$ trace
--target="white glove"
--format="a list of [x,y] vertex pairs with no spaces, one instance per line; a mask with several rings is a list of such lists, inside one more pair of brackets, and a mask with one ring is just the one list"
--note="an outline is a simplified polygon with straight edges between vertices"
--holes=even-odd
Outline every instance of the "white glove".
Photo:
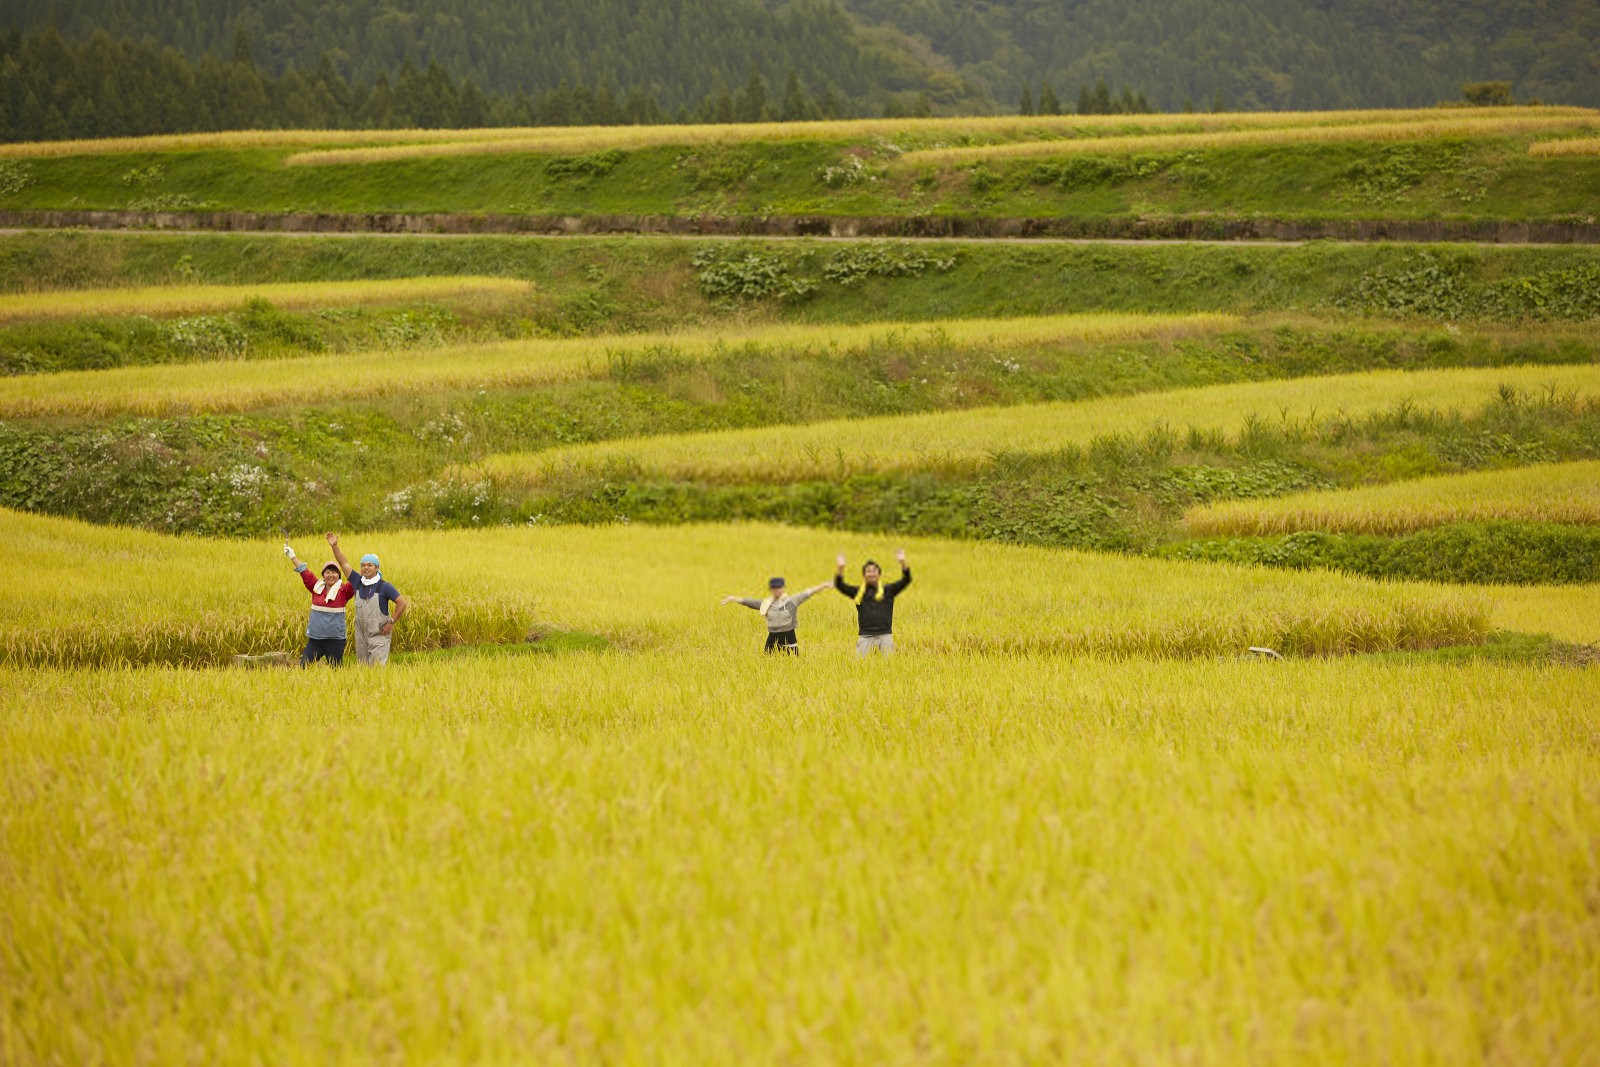
[[286,543],[283,547],[283,552],[285,556],[292,559],[297,555],[292,548]]

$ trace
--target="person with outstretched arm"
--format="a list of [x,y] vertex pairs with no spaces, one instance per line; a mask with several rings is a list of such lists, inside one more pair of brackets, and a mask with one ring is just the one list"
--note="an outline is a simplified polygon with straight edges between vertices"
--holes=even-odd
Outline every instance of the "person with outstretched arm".
[[846,559],[842,554],[837,557],[834,586],[840,593],[854,600],[858,616],[857,656],[866,656],[876,650],[891,655],[895,648],[892,634],[895,599],[911,584],[911,573],[902,548],[894,554],[901,567],[901,576],[896,582],[883,585],[881,567],[870,558],[862,567],[863,582],[859,587],[846,583],[843,576]]
[[[395,625],[409,610],[410,602],[396,588],[382,577],[378,555],[369,552],[361,557],[358,576],[352,575],[351,584],[355,591],[355,647],[358,664],[381,667],[387,664],[391,646],[391,636]],[[329,543],[339,564],[349,571],[350,567],[338,543],[337,536],[329,534]],[[390,604],[395,608],[391,616]]]
[[723,597],[722,604],[737,603],[758,611],[766,621],[768,633],[763,652],[770,653],[778,652],[798,656],[798,648],[796,630],[798,610],[803,602],[830,585],[826,582],[799,592],[791,596],[787,594],[785,581],[781,576],[769,579],[767,597],[759,600],[731,595]]
[[[336,667],[341,665],[346,645],[346,607],[355,594],[351,583],[345,579],[342,565],[330,561],[323,566],[317,578],[306,564],[301,561],[289,545],[285,544],[283,550],[311,596],[311,608],[306,632],[307,642],[300,659],[303,667],[321,661]],[[337,539],[330,532],[326,536],[331,548]]]

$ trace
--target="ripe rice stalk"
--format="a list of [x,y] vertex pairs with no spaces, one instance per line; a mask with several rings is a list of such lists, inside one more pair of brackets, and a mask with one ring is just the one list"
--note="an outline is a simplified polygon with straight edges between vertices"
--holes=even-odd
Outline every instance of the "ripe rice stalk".
[[994,160],[1096,154],[1171,153],[1256,145],[1304,144],[1365,141],[1382,142],[1518,135],[1555,130],[1592,130],[1600,127],[1600,114],[1553,116],[1526,115],[1476,118],[1450,118],[1416,122],[1389,122],[1335,126],[1304,126],[1189,133],[1165,133],[1012,143],[996,145],[932,149],[905,153],[896,160],[896,167],[951,166]]
[[1226,656],[1173,661],[917,653],[859,664],[847,655],[766,661],[745,642],[710,650],[399,665],[383,672],[0,671],[0,953],[9,1059],[29,1063],[365,1061],[380,1047],[405,1060],[604,1063],[945,1062],[1478,1063],[1542,1063],[1600,1045],[1594,843],[1600,838],[1593,670],[1338,660],[1261,664]]
[[[958,118],[837,120],[779,123],[554,128],[528,132],[527,136],[500,135],[478,139],[456,139],[367,147],[310,150],[287,156],[286,165],[372,164],[407,159],[490,154],[581,154],[610,149],[631,150],[674,145],[689,147],[763,142],[803,141],[816,142],[888,141],[893,152],[895,138],[909,142],[947,141],[988,143],[1093,137],[1151,131],[1195,131],[1383,123],[1388,124],[1438,121],[1439,109],[1369,110],[1350,111],[1072,116],[999,116]],[[1584,108],[1532,108],[1518,111],[1523,116],[1593,118],[1597,112]],[[1450,110],[1454,121],[1476,118],[1505,118],[1504,108]]]
[[520,279],[479,276],[429,276],[378,280],[301,282],[53,290],[0,294],[0,323],[26,319],[127,315],[164,316],[235,309],[260,300],[285,308],[329,307],[357,304],[447,299],[480,295],[522,295],[531,291],[531,283]]
[[1600,156],[1600,137],[1588,137],[1586,138],[1568,138],[1536,141],[1529,146],[1529,154],[1537,157]]
[[1191,509],[1183,518],[1184,529],[1192,536],[1263,536],[1307,530],[1349,533],[1401,534],[1454,522],[1517,521],[1580,524],[1600,524],[1600,461],[1580,461],[1414,479],[1378,486],[1345,490],[1297,493],[1265,500],[1229,500]]

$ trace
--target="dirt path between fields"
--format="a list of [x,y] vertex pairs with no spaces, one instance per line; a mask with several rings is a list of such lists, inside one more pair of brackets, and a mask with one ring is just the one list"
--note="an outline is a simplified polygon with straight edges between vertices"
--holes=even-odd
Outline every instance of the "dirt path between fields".
[[654,215],[482,215],[455,213],[149,212],[79,211],[0,211],[0,230],[71,229],[335,235],[490,235],[573,236],[642,235],[713,237],[911,238],[947,240],[1177,242],[1296,244],[1313,240],[1533,244],[1600,244],[1600,221],[1539,222],[1420,220],[1297,221],[1206,217],[1147,219],[1005,218],[909,216],[833,217],[829,216],[693,217]]

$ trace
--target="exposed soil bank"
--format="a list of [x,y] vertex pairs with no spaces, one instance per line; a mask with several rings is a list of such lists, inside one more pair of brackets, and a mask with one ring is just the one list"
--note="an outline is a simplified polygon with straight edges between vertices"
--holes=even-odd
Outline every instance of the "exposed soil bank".
[[1082,218],[997,218],[962,216],[777,216],[689,217],[623,214],[574,216],[437,213],[396,213],[49,211],[0,211],[0,228],[48,228],[366,233],[578,235],[653,234],[696,236],[810,236],[931,238],[1060,238],[1253,240],[1292,241],[1315,240],[1564,244],[1600,242],[1600,221],[1335,220],[1313,221],[1203,217],[1086,219]]

